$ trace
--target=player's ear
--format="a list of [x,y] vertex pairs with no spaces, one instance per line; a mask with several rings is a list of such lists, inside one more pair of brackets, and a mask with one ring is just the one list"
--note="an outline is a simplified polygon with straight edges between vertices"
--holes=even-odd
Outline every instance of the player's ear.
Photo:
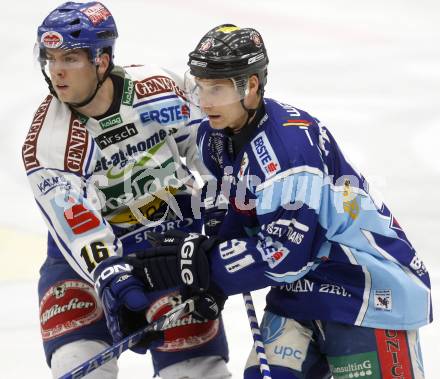
[[248,84],[249,94],[255,95],[258,93],[259,85],[259,80],[257,75],[252,75],[249,77]]
[[103,76],[109,66],[110,62],[110,58],[109,54],[105,53],[104,53],[100,55],[100,62],[98,68],[98,73]]

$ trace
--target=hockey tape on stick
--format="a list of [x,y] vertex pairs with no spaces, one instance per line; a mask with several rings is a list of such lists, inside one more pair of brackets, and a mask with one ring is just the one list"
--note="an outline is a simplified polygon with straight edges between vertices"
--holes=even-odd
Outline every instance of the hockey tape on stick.
[[194,311],[194,306],[195,298],[190,298],[181,304],[175,307],[160,318],[108,348],[82,364],[60,377],[59,379],[76,379],[81,378],[103,365],[112,359],[120,356],[123,352],[137,344],[147,333],[165,330],[175,324],[175,322],[188,315]]
[[252,335],[254,342],[254,347],[259,361],[260,371],[263,379],[270,379],[272,378],[269,365],[268,364],[264,346],[259,326],[258,320],[256,316],[255,309],[252,297],[250,292],[245,292],[243,296],[245,304],[250,327],[251,327]]

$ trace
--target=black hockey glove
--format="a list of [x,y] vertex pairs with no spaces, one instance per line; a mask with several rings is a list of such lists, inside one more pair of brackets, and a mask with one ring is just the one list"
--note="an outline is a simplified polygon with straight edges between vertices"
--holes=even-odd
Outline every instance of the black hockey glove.
[[149,242],[155,247],[150,248],[145,251],[129,255],[125,259],[133,268],[132,273],[143,281],[149,290],[156,291],[183,286],[182,295],[186,298],[199,294],[199,299],[196,303],[196,314],[201,318],[216,319],[219,315],[226,299],[220,290],[214,290],[210,284],[210,270],[208,256],[209,251],[218,243],[218,239],[214,237],[210,238],[196,233],[184,233],[175,229],[164,234],[154,233],[148,233]]
[[150,248],[145,251],[135,253],[126,257],[126,261],[133,266],[133,273],[136,277],[140,278],[151,291],[163,290],[183,285],[185,285],[201,292],[208,288],[210,279],[210,270],[207,254],[218,241],[216,238],[209,238],[200,234],[194,233],[185,233],[177,230],[173,230],[164,234],[156,233],[148,233],[148,238],[150,242],[154,247]]
[[183,301],[193,296],[197,295],[195,302],[193,316],[194,318],[202,321],[207,319],[212,320],[217,319],[224,307],[227,297],[216,286],[212,285],[207,290],[202,292],[196,291],[190,287],[184,287],[181,291]]

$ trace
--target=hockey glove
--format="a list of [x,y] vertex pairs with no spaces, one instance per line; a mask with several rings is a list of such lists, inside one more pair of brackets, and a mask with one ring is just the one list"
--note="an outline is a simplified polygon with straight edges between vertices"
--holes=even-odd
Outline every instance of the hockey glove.
[[163,290],[183,285],[188,286],[198,291],[203,291],[208,288],[210,279],[210,270],[207,254],[218,241],[216,238],[209,238],[200,234],[194,233],[185,233],[177,230],[173,230],[164,234],[156,233],[148,233],[148,238],[153,247],[125,258],[126,262],[133,266],[133,274],[142,279],[145,284],[152,291]]
[[206,291],[200,292],[196,291],[189,287],[184,287],[181,291],[183,301],[193,296],[196,299],[194,305],[193,317],[201,321],[209,320],[213,320],[217,319],[220,315],[226,301],[227,297],[219,290],[215,286],[211,285]]
[[[132,268],[121,257],[110,257],[105,260],[97,267],[94,275],[95,283],[95,288],[101,300],[105,315],[107,326],[115,343],[130,334],[147,325],[145,312],[150,303],[146,293],[145,285],[139,279],[132,275]],[[148,335],[135,346],[131,349],[136,352],[144,354],[151,342],[159,340],[163,337],[161,333],[154,333]]]
[[226,300],[225,296],[218,290],[214,290],[210,283],[208,252],[219,242],[217,238],[211,238],[195,233],[184,233],[175,229],[164,234],[154,233],[149,233],[149,241],[154,247],[147,250],[125,258],[128,263],[133,266],[133,273],[136,277],[141,278],[147,287],[154,291],[183,286],[182,295],[186,298],[196,295],[200,296],[196,303],[195,316],[201,319],[214,319],[218,317]]

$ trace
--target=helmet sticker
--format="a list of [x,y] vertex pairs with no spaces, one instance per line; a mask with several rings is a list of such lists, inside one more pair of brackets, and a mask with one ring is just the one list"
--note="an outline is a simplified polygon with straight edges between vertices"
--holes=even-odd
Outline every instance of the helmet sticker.
[[236,26],[225,26],[217,29],[216,32],[229,33],[238,30],[240,30],[240,28]]
[[43,33],[41,37],[41,42],[45,48],[59,48],[63,43],[63,36],[59,33],[55,31],[50,31]]
[[81,9],[81,12],[85,14],[95,26],[103,22],[109,17],[111,16],[111,14],[107,8],[101,4],[100,3],[96,3],[96,4],[90,7],[84,8]]
[[257,48],[259,48],[263,45],[261,37],[256,31],[253,31],[250,35],[251,40],[253,41]]
[[252,64],[259,61],[265,57],[264,53],[261,53],[256,56],[248,59],[248,64]]
[[196,60],[191,60],[190,65],[193,65],[201,67],[205,67],[207,66],[207,62],[204,62]]
[[205,52],[209,50],[214,44],[214,40],[213,38],[209,38],[201,43],[198,49],[201,52]]

